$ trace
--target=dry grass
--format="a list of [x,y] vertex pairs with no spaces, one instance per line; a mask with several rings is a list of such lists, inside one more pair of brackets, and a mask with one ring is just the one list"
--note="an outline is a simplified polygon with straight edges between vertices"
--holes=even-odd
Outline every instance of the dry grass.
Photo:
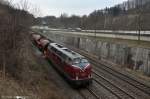
[[32,18],[34,17],[27,12],[22,10],[16,9],[8,5],[1,4],[1,0],[0,2],[0,52],[0,70],[2,70],[4,66],[7,74],[5,80],[1,79],[0,82],[0,95],[3,96],[17,96],[15,95],[24,96],[28,96],[33,97],[30,99],[65,99],[55,84],[51,81],[47,65],[45,63],[41,62],[41,58],[40,58],[33,54],[34,50],[32,49],[32,45],[29,39],[29,27],[32,23]]
[[41,56],[37,56],[35,53],[34,49],[30,48],[32,49],[28,50],[28,53],[31,52],[33,53],[28,54],[25,55],[29,56],[25,58],[27,58],[23,65],[22,65],[23,67],[19,76],[18,73],[16,73],[17,77],[12,77],[12,75],[8,73],[7,74],[5,79],[2,78],[2,76],[0,76],[0,96],[18,96],[16,95],[23,96],[27,96],[31,98],[32,99],[68,99],[68,97],[63,95],[63,94],[59,89],[51,77],[50,72],[49,64],[43,59],[42,58]]

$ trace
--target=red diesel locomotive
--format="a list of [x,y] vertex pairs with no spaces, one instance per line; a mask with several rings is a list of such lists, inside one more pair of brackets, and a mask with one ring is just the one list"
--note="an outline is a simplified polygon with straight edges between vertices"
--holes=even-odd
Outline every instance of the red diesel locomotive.
[[92,83],[92,75],[91,77],[92,68],[90,64],[87,59],[83,56],[63,46],[59,44],[55,43],[54,43],[50,40],[43,36],[39,34],[34,33],[31,35],[31,39],[36,46],[43,52],[47,59],[51,61],[57,69],[58,70],[73,84],[78,85],[84,84],[88,84]]
[[85,60],[85,57],[59,44],[55,43],[50,43],[47,49],[45,55],[46,53],[46,56],[56,67],[70,82],[76,85],[86,84],[90,84],[92,81],[92,75],[91,77],[92,68],[90,64],[86,58]]

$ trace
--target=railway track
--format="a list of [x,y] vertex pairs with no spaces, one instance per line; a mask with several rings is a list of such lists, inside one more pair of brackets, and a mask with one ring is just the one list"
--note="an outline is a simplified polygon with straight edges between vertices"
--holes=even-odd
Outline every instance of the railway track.
[[[150,90],[150,86],[148,86],[139,81],[134,78],[131,77],[116,70],[111,68],[111,67],[106,66],[108,65],[103,64],[92,58],[90,56],[83,52],[78,49],[70,47],[70,48],[75,50],[79,52],[81,54],[85,56],[90,62],[91,63],[95,66],[93,67],[96,67],[108,73],[109,74],[110,74],[115,77],[130,85],[131,86],[136,88],[138,90],[134,90],[136,91],[141,90],[139,91],[144,92],[148,97],[149,95],[149,98],[141,98],[144,99],[150,99]],[[138,99],[134,97],[131,95],[127,95],[132,97],[129,98],[134,99]],[[118,99],[120,99],[119,96]],[[122,99],[122,97],[120,98]]]
[[140,98],[145,99],[149,99],[150,96],[137,88],[133,86],[126,82],[125,82],[122,80],[104,71],[98,68],[93,67],[94,71],[98,74],[102,76],[115,85],[116,85],[127,93],[136,98],[137,99],[142,99]]
[[102,70],[120,79],[127,83],[128,83],[133,86],[147,94],[150,95],[150,87],[145,85],[145,84],[142,83],[124,74],[114,70],[111,68],[103,64],[98,63],[100,64],[100,66],[95,63],[91,61],[90,62]]
[[116,85],[111,82],[104,77],[100,75],[95,72],[93,72],[94,76],[93,77],[95,81],[109,91],[117,97],[117,99],[135,99],[133,95],[132,97],[131,95],[127,93]]
[[88,88],[87,88],[90,93],[97,99],[101,99],[100,98],[92,89]]
[[[125,92],[125,91],[118,87],[114,84],[113,84],[108,80],[102,76],[98,74],[95,72],[93,72],[94,76],[93,77],[94,79],[93,80],[101,86],[107,90],[111,93],[117,98],[115,99],[137,99],[135,98],[133,97],[135,96],[132,96],[129,94]],[[88,87],[87,88],[79,90],[79,94],[84,98],[82,99],[105,99],[101,97],[94,91],[94,90]]]
[[91,89],[88,87],[84,88],[86,89],[81,89],[79,90],[79,94],[85,99],[103,99],[99,97],[100,96],[96,94],[98,93],[96,93]]

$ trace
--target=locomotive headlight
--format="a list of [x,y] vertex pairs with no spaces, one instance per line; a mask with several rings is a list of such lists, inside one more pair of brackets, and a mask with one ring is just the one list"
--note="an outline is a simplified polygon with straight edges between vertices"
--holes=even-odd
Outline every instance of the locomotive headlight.
[[93,76],[90,74],[89,73],[88,78],[91,78]]
[[78,76],[76,76],[76,80],[78,80]]

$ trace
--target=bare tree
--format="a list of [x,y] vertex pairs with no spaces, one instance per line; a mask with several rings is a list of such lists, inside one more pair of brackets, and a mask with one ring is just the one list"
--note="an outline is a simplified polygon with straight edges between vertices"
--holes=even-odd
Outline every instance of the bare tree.
[[31,6],[33,7],[29,9],[30,13],[31,13],[36,17],[42,16],[42,13],[39,7],[35,6]]
[[20,6],[19,10],[20,9],[27,11],[30,9],[31,5],[27,0],[22,0],[19,2],[19,8]]
[[[25,42],[26,39],[27,41],[27,35],[29,34],[26,34],[23,32],[26,28],[23,26],[29,26],[30,18],[32,18],[32,15],[29,14],[26,9],[26,11],[14,8],[12,4],[13,0],[10,0],[9,4],[7,0],[7,3],[6,1],[1,3],[1,0],[0,2],[1,6],[1,10],[8,11],[8,13],[2,13],[0,16],[0,46],[1,44],[0,51],[0,67],[3,71],[3,78],[5,78],[5,71],[8,70],[12,72],[13,73],[15,73],[14,69],[15,70],[16,68],[14,67],[18,65],[16,64],[23,64],[21,63],[23,62],[19,61],[21,56],[19,56],[21,52],[20,51]],[[24,4],[23,8],[27,8],[28,7],[24,5],[28,5],[29,4]],[[25,21],[23,18],[23,16],[26,19]],[[25,1],[24,3],[26,3]],[[19,68],[21,68],[20,66]],[[9,13],[10,12],[12,13]]]

